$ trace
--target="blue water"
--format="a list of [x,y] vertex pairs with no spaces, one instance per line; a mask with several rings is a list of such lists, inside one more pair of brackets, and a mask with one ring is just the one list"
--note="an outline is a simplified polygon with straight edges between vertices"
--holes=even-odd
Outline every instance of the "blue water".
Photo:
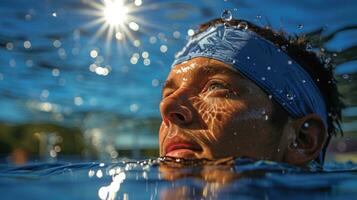
[[137,161],[123,161],[116,163],[53,163],[31,164],[21,167],[0,166],[0,187],[1,199],[135,199],[288,199],[357,199],[357,164],[349,163],[326,163],[324,170],[310,169],[302,169],[284,164],[265,161],[254,161],[244,158],[236,158],[238,159],[225,161],[218,164],[209,162],[203,163],[195,162],[195,165],[180,162],[170,159],[157,159]]

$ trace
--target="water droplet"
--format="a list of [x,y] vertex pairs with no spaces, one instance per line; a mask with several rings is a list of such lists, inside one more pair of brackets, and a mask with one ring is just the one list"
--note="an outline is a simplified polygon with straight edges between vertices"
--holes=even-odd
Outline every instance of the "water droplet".
[[179,39],[181,34],[180,33],[179,31],[175,31],[173,32],[173,36],[175,39]]
[[250,58],[250,56],[248,56],[245,58],[249,60]]
[[147,58],[143,60],[143,62],[145,66],[149,66],[151,62],[149,58]]
[[271,66],[267,66],[267,70],[271,70]]
[[345,74],[343,75],[342,76],[343,79],[348,79],[349,77],[349,75],[347,74]]
[[289,100],[293,100],[294,99],[294,95],[290,92],[289,91],[286,95],[286,96],[288,99]]
[[292,61],[290,60],[288,60],[288,64],[291,65],[292,63]]
[[130,111],[133,112],[137,112],[139,110],[139,106],[138,105],[134,103],[135,104],[131,104],[130,107]]
[[160,51],[163,53],[167,52],[168,48],[166,45],[161,45],[160,47]]
[[302,83],[306,83],[306,80],[302,80]]
[[133,22],[130,22],[129,24],[129,28],[133,30],[134,31],[138,31],[140,27],[137,23]]
[[303,29],[304,25],[303,27],[303,24],[300,24],[296,27],[299,29]]
[[145,52],[142,52],[142,57],[145,59],[149,57],[149,53],[147,51],[143,51]]
[[295,149],[298,145],[296,142],[293,142],[293,146]]
[[153,79],[152,81],[152,85],[153,87],[157,87],[159,84],[159,80],[157,79]]
[[60,73],[59,69],[55,68],[52,70],[52,74],[55,78],[56,77],[60,75]]
[[151,44],[155,44],[157,42],[157,38],[155,36],[151,36],[149,39],[149,41]]
[[95,58],[98,56],[98,51],[94,49],[90,51],[90,57]]
[[269,118],[268,114],[267,116],[266,114],[264,117],[265,120],[268,120]]
[[266,77],[261,77],[261,78],[264,82],[266,79]]
[[24,43],[24,47],[27,49],[31,48],[31,42],[29,41],[25,41]]
[[195,32],[194,31],[193,29],[189,29],[187,32],[188,36],[193,36]]
[[313,50],[312,46],[310,45],[312,44],[307,44],[305,49],[307,49],[305,50],[309,52]]
[[237,26],[238,29],[246,31],[248,29],[248,25],[247,22],[241,21],[243,22],[240,22]]
[[221,15],[221,19],[225,22],[228,22],[232,20],[232,14],[229,10],[225,9],[222,13]]
[[12,50],[14,46],[13,47],[13,43],[9,42],[6,44],[6,47],[8,50]]
[[324,61],[326,64],[329,64],[331,61],[332,60],[331,57],[326,57]]
[[83,100],[80,96],[76,96],[74,99],[74,104],[78,106],[82,105],[83,104]]

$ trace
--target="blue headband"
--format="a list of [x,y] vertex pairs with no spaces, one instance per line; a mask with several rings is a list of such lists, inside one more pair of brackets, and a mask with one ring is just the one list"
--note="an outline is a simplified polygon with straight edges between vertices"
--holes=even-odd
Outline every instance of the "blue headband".
[[192,38],[181,51],[177,53],[173,65],[176,65],[196,57],[206,57],[216,59],[234,67],[235,69],[258,85],[276,100],[289,114],[292,118],[299,118],[314,113],[322,119],[327,129],[327,118],[326,105],[322,96],[319,90],[308,73],[297,63],[284,52],[273,44],[250,30],[246,30],[231,26],[220,24],[205,31]]

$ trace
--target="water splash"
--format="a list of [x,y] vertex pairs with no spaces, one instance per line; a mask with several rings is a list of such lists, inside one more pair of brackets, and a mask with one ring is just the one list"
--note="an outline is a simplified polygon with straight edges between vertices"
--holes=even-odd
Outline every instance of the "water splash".
[[224,22],[228,22],[232,20],[232,14],[230,10],[226,9],[221,13],[221,18]]

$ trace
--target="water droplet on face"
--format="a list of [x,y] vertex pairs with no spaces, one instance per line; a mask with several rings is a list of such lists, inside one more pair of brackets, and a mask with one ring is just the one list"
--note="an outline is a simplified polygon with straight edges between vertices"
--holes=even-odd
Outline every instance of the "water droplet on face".
[[248,25],[247,22],[241,21],[243,22],[240,22],[237,26],[238,29],[246,31],[248,29]]
[[225,9],[222,13],[221,15],[221,19],[225,22],[228,22],[232,20],[232,14],[229,10]]

